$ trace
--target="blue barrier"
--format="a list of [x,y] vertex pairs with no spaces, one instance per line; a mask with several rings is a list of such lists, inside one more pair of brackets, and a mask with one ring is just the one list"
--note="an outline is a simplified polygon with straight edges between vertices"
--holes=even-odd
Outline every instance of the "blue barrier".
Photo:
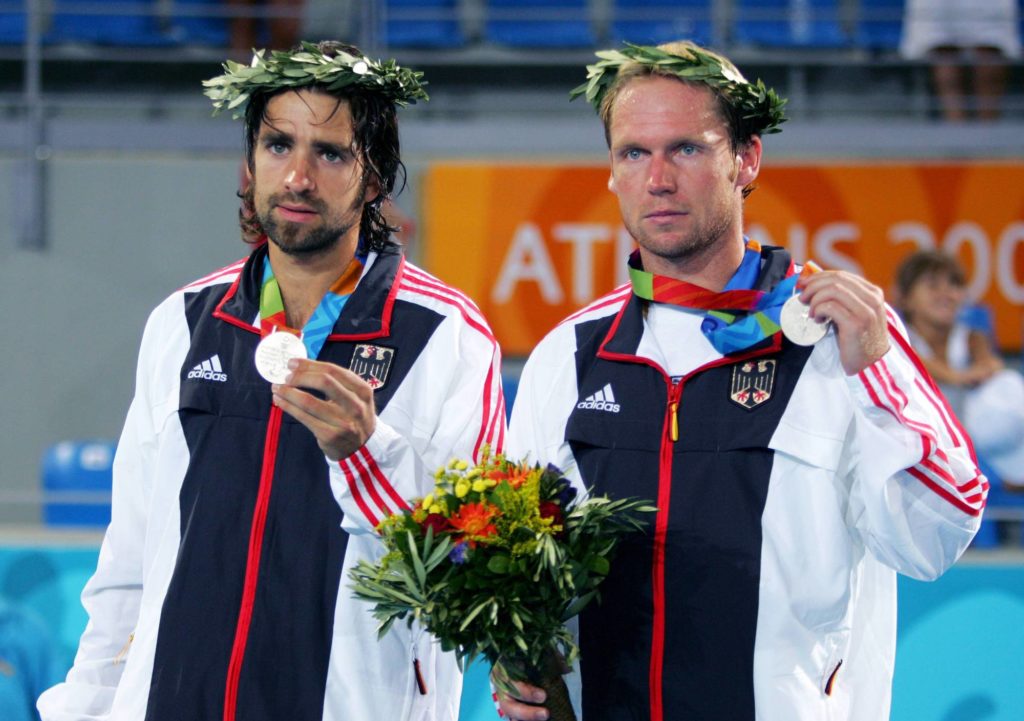
[[[999,565],[960,564],[933,584],[900,578],[899,635],[891,721],[1020,721],[1024,716],[1024,694],[1020,694],[1017,667],[1022,646],[1020,629],[1024,626],[1024,563]],[[94,548],[47,547],[0,547],[0,595],[29,607],[49,623],[68,666],[87,619],[78,599],[81,589],[94,567],[99,552]],[[493,721],[496,717],[490,697],[486,664],[476,663],[467,670],[460,721]]]

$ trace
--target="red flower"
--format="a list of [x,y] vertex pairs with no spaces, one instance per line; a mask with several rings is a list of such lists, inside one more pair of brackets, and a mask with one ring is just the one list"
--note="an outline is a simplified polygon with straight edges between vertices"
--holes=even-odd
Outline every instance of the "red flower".
[[484,474],[486,478],[492,479],[500,482],[504,480],[508,481],[512,488],[517,489],[525,482],[532,472],[531,468],[527,466],[511,466],[506,470],[495,470],[489,471]]
[[420,523],[425,533],[428,528],[433,528],[434,536],[451,529],[451,525],[448,519],[440,514],[434,513],[429,515]]
[[564,516],[561,508],[557,503],[550,501],[544,501],[539,504],[539,511],[541,519],[552,519],[553,525],[562,525],[564,521]]
[[496,534],[498,529],[490,522],[500,512],[497,507],[485,502],[467,503],[461,506],[458,511],[448,519],[451,527],[461,531],[464,536],[471,540],[480,540]]

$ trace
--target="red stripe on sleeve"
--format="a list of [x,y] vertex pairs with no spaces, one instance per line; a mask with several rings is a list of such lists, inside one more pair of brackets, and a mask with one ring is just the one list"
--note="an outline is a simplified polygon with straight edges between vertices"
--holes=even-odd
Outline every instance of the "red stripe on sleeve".
[[[958,484],[948,464],[948,457],[940,445],[938,431],[929,424],[909,419],[903,412],[910,402],[906,393],[899,387],[884,361],[880,361],[858,374],[874,405],[891,414],[906,427],[917,432],[923,441],[922,459],[906,471],[942,498],[969,515],[978,515],[983,507],[987,489],[987,482],[981,482],[979,474],[962,484]],[[952,443],[959,447],[962,430],[950,412],[944,399],[932,383],[925,385],[920,378],[931,380],[917,358],[907,345],[908,356],[922,377],[915,378],[915,384],[939,415]],[[903,348],[906,342],[890,322],[890,331]],[[981,485],[982,493],[964,497],[966,493]],[[878,391],[879,386],[884,393],[885,399],[881,398]],[[971,456],[974,461],[972,448]]]
[[471,301],[444,284],[411,271],[404,281],[404,288],[408,291],[438,300],[457,309],[467,324],[486,338],[493,345],[492,362],[485,379],[480,429],[473,450],[474,459],[479,460],[480,451],[486,440],[489,422],[491,418],[494,375],[493,353],[497,351],[497,342],[492,333],[485,323],[472,316],[470,312],[480,313]]
[[372,456],[365,447],[359,449],[358,453],[368,468],[373,477],[392,500],[397,508],[401,510],[409,510],[409,507],[405,500],[400,496],[385,476]]
[[370,498],[382,512],[385,517],[392,515],[393,512],[380,494],[373,480],[370,470],[363,463],[363,461],[357,453],[349,457],[359,479],[363,481],[364,486]]
[[984,505],[979,504],[971,505],[966,502],[939,484],[916,468],[907,469],[907,472],[919,480],[927,487],[941,497],[965,513],[972,516],[979,516]]
[[346,460],[342,460],[337,463],[344,473],[351,493],[359,509],[374,528],[379,524],[379,520],[373,513],[366,502],[358,486],[356,477]]

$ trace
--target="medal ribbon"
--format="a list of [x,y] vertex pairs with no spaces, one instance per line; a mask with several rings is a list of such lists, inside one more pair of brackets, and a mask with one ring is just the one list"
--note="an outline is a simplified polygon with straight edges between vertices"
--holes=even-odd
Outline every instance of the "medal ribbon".
[[313,359],[317,358],[327,338],[338,319],[343,308],[354,290],[363,270],[363,259],[355,257],[329,289],[301,331],[289,327],[286,322],[283,301],[278,283],[267,256],[264,261],[263,278],[259,304],[261,337],[276,331],[288,332],[300,337],[306,347],[308,357]]
[[760,274],[761,247],[756,241],[748,240],[741,264],[721,292],[711,291],[696,285],[640,270],[639,251],[634,252],[629,261],[629,273],[635,296],[651,301],[670,304],[696,311],[705,311],[701,329],[716,350],[725,355],[744,351],[780,331],[779,318],[782,306],[793,293],[799,275],[790,275],[768,292],[751,289]]

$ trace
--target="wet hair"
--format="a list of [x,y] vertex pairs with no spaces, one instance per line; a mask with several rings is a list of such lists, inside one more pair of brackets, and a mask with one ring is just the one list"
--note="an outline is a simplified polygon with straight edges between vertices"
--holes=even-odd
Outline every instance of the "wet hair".
[[[281,93],[302,90],[325,93],[347,104],[352,118],[354,143],[363,167],[361,186],[366,187],[373,180],[380,189],[379,196],[363,205],[360,229],[360,252],[380,251],[396,246],[390,235],[399,229],[388,224],[381,210],[384,201],[406,186],[406,169],[401,160],[396,108],[395,102],[381,94],[352,86],[335,91],[315,84],[297,88],[282,88],[269,92],[253,93],[245,109],[244,132],[246,162],[250,171],[254,170],[254,156],[258,135],[263,123],[268,121],[267,113],[270,100]],[[253,183],[239,194],[242,201],[239,216],[242,235],[246,242],[260,242],[265,233],[256,216]],[[362,52],[354,46],[336,41],[321,41],[316,47],[325,54],[332,55],[342,52],[361,56]]]

